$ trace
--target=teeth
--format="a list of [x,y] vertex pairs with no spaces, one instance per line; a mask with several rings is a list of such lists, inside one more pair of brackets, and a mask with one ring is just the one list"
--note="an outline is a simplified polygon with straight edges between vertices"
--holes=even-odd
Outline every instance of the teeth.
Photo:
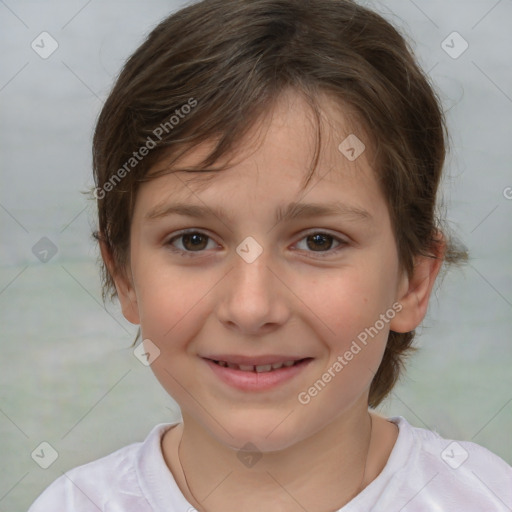
[[263,365],[256,365],[258,366],[250,365],[239,365],[222,361],[215,361],[219,366],[226,367],[243,371],[250,371],[260,373],[267,372],[279,369],[283,367],[290,367],[294,365],[296,361],[291,360],[286,362]]
[[267,372],[271,371],[272,367],[272,365],[260,365],[255,367],[256,371],[256,372],[260,373],[261,372]]

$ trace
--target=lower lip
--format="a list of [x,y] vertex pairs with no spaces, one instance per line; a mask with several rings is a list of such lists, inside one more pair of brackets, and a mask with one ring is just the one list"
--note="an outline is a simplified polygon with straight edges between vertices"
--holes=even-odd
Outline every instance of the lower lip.
[[208,359],[204,359],[214,373],[225,383],[231,386],[244,391],[262,391],[271,389],[291,379],[303,371],[313,359],[306,359],[290,367],[285,367],[267,372],[244,371],[227,367],[223,367]]

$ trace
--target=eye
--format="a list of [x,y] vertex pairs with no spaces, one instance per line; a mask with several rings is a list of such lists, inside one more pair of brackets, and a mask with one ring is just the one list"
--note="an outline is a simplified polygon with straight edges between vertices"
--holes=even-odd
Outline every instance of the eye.
[[[210,236],[200,231],[195,230],[191,230],[179,234],[168,240],[166,244],[172,251],[184,256],[194,256],[194,253],[201,253],[208,249],[215,248],[217,245]],[[333,235],[319,231],[308,233],[296,245],[298,246],[305,241],[305,247],[298,247],[300,251],[319,253],[318,256],[323,257],[337,252],[342,248],[347,245],[347,242]],[[210,241],[214,246],[208,247]],[[337,244],[334,249],[332,244]]]
[[[334,253],[347,244],[347,242],[339,238],[324,232],[317,231],[308,234],[298,242],[298,246],[303,240],[307,241],[305,245],[306,249],[303,248],[298,250],[304,250],[307,252],[328,253],[319,256],[329,255]],[[333,242],[338,244],[332,251]]]
[[[207,247],[209,241],[216,245],[210,237],[201,231],[187,231],[189,232],[184,232],[170,239],[166,244],[175,252],[188,256],[192,256],[194,252],[203,252]],[[181,248],[175,246],[175,241],[180,241]]]

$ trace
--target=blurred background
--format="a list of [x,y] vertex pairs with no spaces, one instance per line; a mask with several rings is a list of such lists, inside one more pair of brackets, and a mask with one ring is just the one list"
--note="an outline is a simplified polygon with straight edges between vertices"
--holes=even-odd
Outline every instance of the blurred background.
[[[137,329],[124,320],[116,304],[102,305],[96,247],[90,235],[95,226],[93,205],[82,192],[92,186],[90,146],[95,120],[123,62],[162,18],[185,4],[179,1],[59,0],[36,1],[0,0],[0,42],[2,46],[0,74],[0,218],[1,240],[0,265],[1,362],[0,381],[0,512],[25,511],[42,490],[65,471],[144,438],[155,424],[179,420],[179,407],[160,387],[149,368],[138,362],[131,346]],[[443,437],[478,442],[512,463],[512,142],[511,0],[447,1],[393,0],[365,2],[407,33],[420,62],[435,83],[446,111],[452,138],[443,193],[449,224],[471,251],[471,261],[462,269],[451,270],[436,290],[427,317],[416,341],[421,350],[410,360],[407,373],[380,411],[387,416],[405,416],[413,425],[438,431]]]

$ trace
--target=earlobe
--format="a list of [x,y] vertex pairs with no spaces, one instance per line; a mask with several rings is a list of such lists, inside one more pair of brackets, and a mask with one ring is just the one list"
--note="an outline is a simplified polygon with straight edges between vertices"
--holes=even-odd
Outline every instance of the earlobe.
[[409,332],[417,328],[425,317],[428,308],[428,304],[435,281],[442,266],[446,244],[444,237],[440,234],[432,255],[428,256],[421,255],[416,257],[412,276],[404,276],[400,284],[397,299],[403,308],[400,311],[390,323],[390,330],[401,333]]
[[114,282],[124,317],[132,324],[139,325],[140,321],[136,294],[134,289],[133,282],[129,269],[126,270],[129,272],[121,272],[116,269],[111,252],[107,244],[104,240],[100,240],[100,249],[103,260]]

